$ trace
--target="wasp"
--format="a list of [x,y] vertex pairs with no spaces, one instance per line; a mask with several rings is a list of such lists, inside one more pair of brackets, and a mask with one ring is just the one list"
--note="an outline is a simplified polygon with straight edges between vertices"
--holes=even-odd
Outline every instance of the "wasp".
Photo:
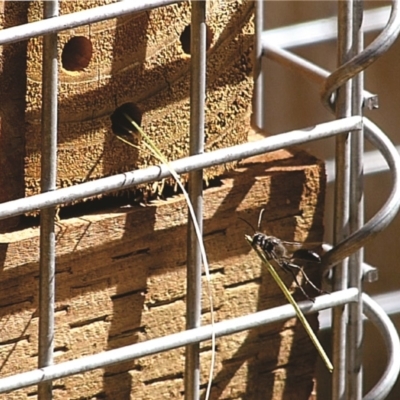
[[297,274],[299,272],[301,273],[305,281],[316,290],[319,294],[328,293],[318,288],[309,278],[303,269],[303,267],[298,265],[298,263],[321,263],[321,258],[319,254],[312,250],[316,248],[318,245],[314,243],[306,244],[299,242],[292,242],[284,241],[274,236],[269,236],[260,232],[262,217],[265,209],[261,209],[257,227],[258,231],[247,221],[239,217],[253,229],[254,233],[252,240],[252,246],[258,246],[264,253],[268,261],[273,261],[286,272],[290,272],[293,277],[295,282],[305,297],[309,300],[314,301],[314,299],[307,294],[298,279]]

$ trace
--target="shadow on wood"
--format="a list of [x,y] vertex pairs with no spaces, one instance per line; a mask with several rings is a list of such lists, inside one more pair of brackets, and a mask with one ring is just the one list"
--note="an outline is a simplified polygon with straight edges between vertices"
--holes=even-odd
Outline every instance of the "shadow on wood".
[[[162,336],[185,329],[186,246],[187,207],[181,195],[163,201],[155,201],[147,207],[122,208],[63,221],[57,237],[56,311],[55,363]],[[322,239],[322,209],[325,177],[323,167],[317,160],[305,154],[280,151],[242,163],[238,170],[226,173],[222,178],[222,185],[205,190],[204,219],[204,239],[210,263],[216,320],[220,321],[286,303],[274,281],[264,271],[257,256],[244,239],[244,234],[252,233],[239,217],[255,222],[260,209],[265,208],[264,228],[285,240],[303,240],[318,241]],[[310,392],[316,357],[315,350],[302,328],[293,320],[217,339],[217,360],[212,397],[220,399],[238,397],[249,399],[307,399]],[[0,315],[1,319],[0,370],[2,376],[35,368],[37,364],[38,316],[38,228],[32,228],[0,236],[2,267],[0,275]],[[56,381],[54,398],[79,398],[118,399],[151,397],[158,399],[182,397],[183,387],[184,349],[182,348]],[[210,355],[210,342],[201,344],[201,378],[203,388],[207,382]],[[203,279],[203,324],[209,323],[210,319],[206,284]],[[282,274],[284,281],[291,287],[298,299],[303,299],[288,274]],[[27,388],[17,392],[35,394],[36,388]],[[318,270],[307,273],[317,282]],[[311,325],[317,327],[316,315],[310,317]]]

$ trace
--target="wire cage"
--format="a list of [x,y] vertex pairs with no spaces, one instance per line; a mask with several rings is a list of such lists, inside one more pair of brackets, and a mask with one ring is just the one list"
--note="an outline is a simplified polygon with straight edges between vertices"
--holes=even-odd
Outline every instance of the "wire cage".
[[[335,116],[335,120],[319,124],[309,129],[288,132],[247,143],[204,153],[204,117],[207,37],[206,14],[207,1],[192,1],[191,14],[191,50],[190,135],[190,157],[171,161],[171,166],[178,174],[189,173],[189,192],[198,220],[202,221],[203,169],[292,146],[333,137],[336,141],[334,245],[328,249],[322,260],[325,270],[331,271],[333,290],[331,294],[319,296],[312,305],[302,304],[303,312],[310,313],[332,308],[333,330],[333,399],[384,399],[394,385],[400,370],[400,344],[397,332],[387,315],[362,289],[362,280],[376,280],[376,269],[363,263],[362,247],[392,222],[400,206],[400,191],[398,179],[400,160],[397,151],[385,134],[371,121],[363,116],[363,108],[377,108],[377,97],[363,88],[362,72],[394,43],[400,30],[399,2],[392,0],[389,22],[378,24],[383,30],[369,46],[363,48],[363,29],[377,29],[377,23],[381,10],[364,13],[360,0],[339,1],[338,21],[330,19],[285,29],[264,30],[264,1],[254,1],[254,84],[252,125],[261,131],[263,127],[263,80],[262,60],[265,56],[322,87],[321,101]],[[154,9],[179,2],[172,0],[150,0],[146,1],[123,1],[58,16],[58,1],[44,1],[44,20],[0,30],[0,44],[4,45],[43,36],[43,69],[41,193],[0,204],[0,218],[4,219],[40,210],[40,240],[39,367],[34,370],[0,378],[0,394],[38,384],[38,399],[52,399],[53,380],[124,362],[176,348],[186,346],[185,399],[199,398],[199,343],[217,337],[228,335],[296,316],[291,306],[274,308],[210,325],[201,325],[200,299],[202,266],[199,246],[196,241],[194,228],[189,223],[188,247],[187,318],[185,331],[69,361],[54,364],[55,286],[55,216],[56,206],[171,177],[170,168],[164,165],[126,172],[56,190],[57,140],[57,88],[58,84],[57,33],[113,18]],[[363,191],[362,182],[364,137],[380,151],[391,170],[393,181],[391,194],[380,211],[367,222],[363,220]],[[363,314],[375,324],[384,339],[388,355],[387,367],[380,380],[369,393],[362,395],[362,360]],[[292,47],[330,39],[338,34],[338,69],[331,73],[289,51]],[[366,26],[361,27],[362,16],[368,15]],[[316,38],[315,31],[323,32]]]

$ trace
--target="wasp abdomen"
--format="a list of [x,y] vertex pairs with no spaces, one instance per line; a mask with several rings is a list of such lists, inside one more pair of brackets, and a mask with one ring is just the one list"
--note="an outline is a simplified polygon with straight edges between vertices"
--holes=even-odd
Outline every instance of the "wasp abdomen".
[[319,254],[314,251],[310,250],[302,249],[298,249],[300,250],[296,250],[293,254],[293,258],[296,259],[302,260],[306,262],[310,262],[319,263],[321,262],[321,258]]

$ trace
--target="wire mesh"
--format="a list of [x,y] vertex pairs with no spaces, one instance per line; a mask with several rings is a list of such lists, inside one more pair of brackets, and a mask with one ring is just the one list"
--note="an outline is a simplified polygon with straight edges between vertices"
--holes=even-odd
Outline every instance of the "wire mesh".
[[[341,269],[335,268],[335,293],[317,298],[314,304],[304,303],[300,306],[307,313],[349,304],[350,326],[344,308],[335,311],[334,321],[336,369],[333,386],[333,399],[362,399],[360,357],[362,333],[361,318],[362,311],[376,324],[385,340],[389,354],[388,366],[382,379],[364,398],[369,399],[382,399],[388,394],[398,375],[400,366],[395,356],[400,348],[397,332],[384,312],[369,297],[362,293],[362,247],[387,226],[397,213],[400,205],[400,188],[398,182],[400,160],[396,149],[380,129],[370,121],[362,117],[361,106],[377,107],[376,96],[364,90],[360,73],[390,47],[400,30],[397,0],[392,2],[391,16],[383,31],[367,49],[362,49],[361,21],[363,13],[360,1],[340,1],[338,23],[341,66],[332,74],[276,45],[272,46],[267,38],[273,32],[263,31],[263,1],[256,1],[255,67],[254,71],[255,89],[253,125],[262,129],[262,82],[261,57],[266,56],[283,65],[294,69],[325,88],[322,99],[327,108],[336,109],[337,120],[317,125],[309,129],[292,131],[261,140],[203,154],[205,75],[205,15],[206,1],[192,2],[192,44],[191,121],[191,149],[189,157],[171,162],[171,166],[180,174],[190,172],[191,196],[201,226],[202,219],[202,169],[209,166],[249,157],[293,145],[335,136],[337,140],[336,181],[336,226],[335,245],[323,258],[327,270],[341,263]],[[55,190],[57,117],[57,32],[119,16],[176,3],[172,1],[152,0],[137,2],[124,1],[58,17],[58,0],[45,2],[44,20],[0,31],[0,44],[6,44],[45,34],[43,62],[42,175],[42,193],[37,195],[0,204],[0,220],[38,209],[42,212],[41,225],[40,268],[41,273],[40,298],[39,369],[0,379],[0,393],[32,385],[39,384],[39,400],[52,399],[52,380],[183,346],[188,346],[185,379],[185,397],[189,399],[199,398],[199,343],[212,337],[211,325],[200,326],[201,259],[190,225],[188,233],[188,277],[187,328],[191,330],[82,358],[53,365],[55,257],[54,210],[57,205],[165,178],[170,175],[169,169],[162,165],[116,175],[61,189]],[[392,193],[382,208],[371,220],[363,224],[361,204],[353,210],[350,205],[360,198],[362,189],[355,184],[362,168],[363,128],[366,137],[383,155],[393,175]],[[284,306],[217,323],[214,327],[216,336],[226,335],[292,317],[294,313],[290,306]],[[353,345],[350,355],[345,346],[348,331]],[[348,220],[352,220],[351,231],[347,232]],[[352,255],[349,266],[345,260]],[[350,187],[357,188],[350,194]]]

